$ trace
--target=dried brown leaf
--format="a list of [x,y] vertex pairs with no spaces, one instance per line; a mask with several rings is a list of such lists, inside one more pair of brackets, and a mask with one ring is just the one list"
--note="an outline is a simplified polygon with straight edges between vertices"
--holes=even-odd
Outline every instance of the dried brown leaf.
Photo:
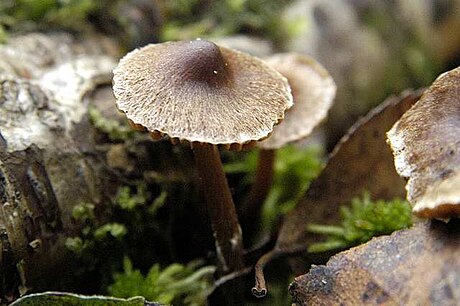
[[325,168],[317,179],[312,184],[306,194],[296,207],[285,219],[276,246],[281,249],[292,249],[305,248],[312,240],[312,235],[305,230],[307,223],[333,224],[338,222],[340,204],[345,204],[350,202],[352,198],[360,196],[364,190],[368,191],[372,198],[389,199],[399,196],[404,196],[404,182],[397,174],[394,168],[391,152],[386,145],[385,133],[399,117],[417,101],[421,93],[422,92],[406,92],[398,97],[392,97],[373,110],[365,117],[357,122],[335,148]]
[[308,274],[297,277],[291,285],[289,290],[297,305],[459,305],[460,301],[460,242],[459,220],[445,224],[438,221],[418,223],[412,229],[398,231],[389,236],[378,237],[363,245],[338,254],[331,258],[326,266],[313,266]]
[[422,91],[407,91],[399,96],[388,99],[355,124],[337,146],[331,156],[325,168],[320,175],[311,185],[304,197],[286,217],[277,240],[274,250],[260,259],[256,266],[256,287],[252,290],[255,295],[264,295],[266,290],[262,272],[264,265],[274,257],[280,254],[303,251],[316,239],[315,235],[307,232],[306,228],[309,223],[329,224],[338,223],[340,204],[345,204],[350,202],[352,198],[362,195],[363,190],[367,190],[372,198],[387,199],[404,196],[404,182],[395,171],[391,152],[386,143],[385,133],[420,97]]

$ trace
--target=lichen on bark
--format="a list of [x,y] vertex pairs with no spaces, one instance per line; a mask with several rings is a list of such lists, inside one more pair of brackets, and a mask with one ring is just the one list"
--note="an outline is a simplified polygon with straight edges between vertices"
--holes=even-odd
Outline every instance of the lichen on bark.
[[78,230],[78,225],[70,221],[73,206],[84,201],[106,206],[116,189],[116,181],[97,154],[92,137],[83,137],[97,133],[87,119],[87,104],[86,95],[100,85],[110,83],[112,69],[115,63],[115,59],[102,53],[109,53],[101,44],[96,47],[92,43],[79,41],[67,34],[53,34],[47,35],[35,33],[10,39],[9,44],[0,48],[0,244],[0,304],[7,303],[30,290],[38,290],[53,280],[56,287],[60,276],[70,276],[72,269],[64,269],[70,264],[66,261],[69,255],[64,248],[65,238]]

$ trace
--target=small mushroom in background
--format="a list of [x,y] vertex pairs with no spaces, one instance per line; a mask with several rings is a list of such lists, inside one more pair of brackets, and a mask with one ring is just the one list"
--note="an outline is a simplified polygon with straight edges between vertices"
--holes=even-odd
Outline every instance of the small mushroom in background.
[[427,218],[435,218],[447,220],[451,218],[460,216],[460,100],[460,66],[438,77],[415,105],[401,117],[387,134],[389,143],[393,151],[396,170],[403,177],[408,178],[406,187],[408,200],[413,206],[413,211],[417,216]]
[[257,144],[260,149],[255,179],[248,196],[241,205],[242,216],[250,216],[257,218],[260,213],[260,209],[270,190],[273,180],[276,150],[281,148],[290,143],[301,140],[310,135],[314,128],[326,117],[335,97],[336,85],[326,69],[309,56],[293,53],[275,54],[265,59],[266,63],[286,77],[291,87],[294,100],[294,106],[286,112],[284,120],[274,128],[273,133],[266,139]]
[[274,127],[284,116],[285,110],[292,106],[292,96],[286,79],[280,74],[260,60],[249,55],[202,40],[194,40],[153,44],[131,52],[121,59],[119,65],[114,71],[113,88],[119,110],[125,113],[135,126],[148,130],[153,138],[168,136],[174,143],[181,142],[190,143],[193,150],[216,243],[216,250],[218,258],[218,268],[221,275],[236,271],[243,267],[243,247],[241,231],[232,198],[222,166],[217,144],[229,149],[240,150],[269,135]]

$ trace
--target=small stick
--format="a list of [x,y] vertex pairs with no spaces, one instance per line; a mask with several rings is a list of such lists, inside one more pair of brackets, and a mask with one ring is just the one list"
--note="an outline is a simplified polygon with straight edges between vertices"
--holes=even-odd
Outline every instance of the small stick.
[[265,297],[267,293],[267,289],[263,270],[266,265],[267,264],[274,259],[284,254],[285,253],[278,249],[273,249],[267,253],[262,256],[257,262],[255,266],[255,286],[251,289],[252,293],[255,297],[260,298]]
[[288,249],[276,247],[259,258],[259,259],[255,265],[254,270],[255,268],[255,285],[251,290],[254,296],[260,298],[265,297],[268,291],[266,284],[263,270],[268,263],[277,258],[283,256],[290,254],[294,254],[299,253],[305,251],[306,247],[302,245],[298,245],[293,247],[292,246]]

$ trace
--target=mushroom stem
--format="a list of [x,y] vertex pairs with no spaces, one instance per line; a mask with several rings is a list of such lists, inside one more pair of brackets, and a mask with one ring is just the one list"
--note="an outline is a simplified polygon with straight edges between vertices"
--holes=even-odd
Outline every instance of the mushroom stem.
[[274,174],[274,163],[276,155],[276,150],[270,149],[261,149],[259,153],[257,167],[254,182],[247,196],[240,207],[240,215],[243,221],[243,225],[248,228],[249,233],[255,230],[254,226],[258,225],[262,206],[272,186]]
[[218,272],[222,275],[237,271],[243,268],[243,248],[242,235],[235,208],[222,165],[219,152],[217,146],[209,144],[193,143],[193,150],[197,167],[205,197],[207,209],[215,239],[218,262]]

